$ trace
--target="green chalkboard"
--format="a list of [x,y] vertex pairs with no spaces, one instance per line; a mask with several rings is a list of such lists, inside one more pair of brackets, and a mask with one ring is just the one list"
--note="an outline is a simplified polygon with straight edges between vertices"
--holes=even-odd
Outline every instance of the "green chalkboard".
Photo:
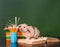
[[5,35],[5,31],[3,29],[6,24],[8,24],[8,20],[12,20],[14,23],[14,17],[16,16],[17,17],[21,17],[21,19],[19,23],[22,24],[20,23],[25,23],[29,25],[35,26],[40,30],[41,34],[41,36],[45,36],[43,35],[48,36],[55,36],[60,37],[60,1],[58,0],[0,0],[0,37],[4,37]]

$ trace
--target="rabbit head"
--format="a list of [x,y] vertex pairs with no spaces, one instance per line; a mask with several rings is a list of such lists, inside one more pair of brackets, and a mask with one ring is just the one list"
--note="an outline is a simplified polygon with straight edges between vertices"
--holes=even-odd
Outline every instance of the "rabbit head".
[[18,26],[20,31],[25,32],[27,31],[28,25],[26,24],[21,24]]

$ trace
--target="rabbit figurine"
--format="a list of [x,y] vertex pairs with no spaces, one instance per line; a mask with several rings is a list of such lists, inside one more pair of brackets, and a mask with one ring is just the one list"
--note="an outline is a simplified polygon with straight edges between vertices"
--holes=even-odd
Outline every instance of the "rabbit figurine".
[[29,26],[26,24],[20,24],[19,26],[18,24],[19,31],[23,32],[22,33],[26,38],[27,39],[36,38],[34,39],[39,38],[40,34],[40,32],[37,28],[33,26]]

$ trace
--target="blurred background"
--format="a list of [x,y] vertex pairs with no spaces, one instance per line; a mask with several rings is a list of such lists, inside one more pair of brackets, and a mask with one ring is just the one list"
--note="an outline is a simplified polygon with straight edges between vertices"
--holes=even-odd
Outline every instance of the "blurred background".
[[60,1],[58,0],[0,0],[0,38],[5,37],[5,31],[2,29],[6,26],[4,25],[7,25],[9,20],[12,20],[10,21],[14,22],[14,17],[19,17],[22,19],[18,22],[21,24],[21,23],[25,23],[29,25],[35,26],[40,30],[41,34],[41,36],[47,36],[56,37],[60,37]]

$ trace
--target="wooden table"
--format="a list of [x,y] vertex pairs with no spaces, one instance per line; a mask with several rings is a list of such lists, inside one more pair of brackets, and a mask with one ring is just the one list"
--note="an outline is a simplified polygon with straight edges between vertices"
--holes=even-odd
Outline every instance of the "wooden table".
[[[25,41],[24,39],[17,39],[21,41],[20,43],[19,41],[16,45],[18,46],[16,47],[57,47],[59,43],[60,40],[56,38],[48,38],[47,40],[37,41],[34,42],[29,44],[30,43],[23,43],[22,44],[22,40]],[[7,41],[6,39],[6,47],[12,47],[10,46],[11,44],[10,40]],[[30,41],[28,41],[28,42],[29,42]],[[26,41],[27,41],[27,40],[26,40]]]

